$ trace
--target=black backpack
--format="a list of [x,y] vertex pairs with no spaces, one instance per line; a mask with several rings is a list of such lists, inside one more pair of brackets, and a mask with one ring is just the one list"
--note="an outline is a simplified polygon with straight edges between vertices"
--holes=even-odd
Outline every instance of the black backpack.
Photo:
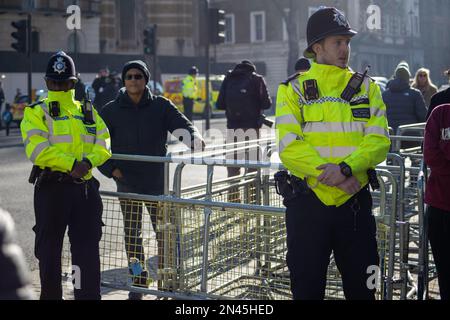
[[258,119],[261,111],[259,92],[259,80],[255,73],[250,74],[244,74],[237,76],[231,75],[227,75],[225,91],[226,92],[225,99],[226,107],[227,105],[226,113],[228,120],[236,122],[246,122]]

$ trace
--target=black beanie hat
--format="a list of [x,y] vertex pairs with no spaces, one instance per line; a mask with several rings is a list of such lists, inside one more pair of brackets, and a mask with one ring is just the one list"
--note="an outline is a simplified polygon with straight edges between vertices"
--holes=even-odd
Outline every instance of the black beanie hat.
[[148,83],[150,75],[150,73],[148,69],[146,63],[141,60],[133,60],[135,61],[130,61],[125,64],[122,71],[122,79],[123,83],[125,80],[125,76],[128,70],[135,68],[141,70],[144,75],[145,81],[146,79],[146,84]]

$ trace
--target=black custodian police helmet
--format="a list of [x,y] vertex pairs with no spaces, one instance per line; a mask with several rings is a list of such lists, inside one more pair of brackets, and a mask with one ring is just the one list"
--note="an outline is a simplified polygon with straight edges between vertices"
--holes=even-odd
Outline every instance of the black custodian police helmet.
[[195,66],[193,66],[189,69],[188,74],[191,75],[198,74],[199,72],[198,68]]
[[338,35],[344,35],[353,36],[357,34],[357,31],[351,29],[348,21],[342,12],[333,7],[323,7],[314,13],[309,19],[307,25],[307,38],[308,46],[303,55],[308,58],[314,58],[315,54],[312,50],[313,45],[329,36]]
[[46,71],[45,78],[47,80],[59,81],[63,81],[72,80],[77,81],[75,66],[73,61],[71,57],[67,55],[64,51],[59,51],[51,57],[48,63]]

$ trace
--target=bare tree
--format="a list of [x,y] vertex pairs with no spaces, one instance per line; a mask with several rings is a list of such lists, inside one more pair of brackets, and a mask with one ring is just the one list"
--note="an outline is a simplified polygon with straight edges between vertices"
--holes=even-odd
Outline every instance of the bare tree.
[[277,10],[282,17],[285,22],[287,30],[288,40],[288,54],[287,75],[293,73],[294,67],[296,62],[299,57],[299,48],[298,41],[299,43],[298,25],[297,20],[298,22],[300,7],[300,1],[296,0],[288,0],[287,3],[288,3],[287,12],[284,10],[283,3],[286,3],[286,1],[280,0],[265,0],[274,5]]

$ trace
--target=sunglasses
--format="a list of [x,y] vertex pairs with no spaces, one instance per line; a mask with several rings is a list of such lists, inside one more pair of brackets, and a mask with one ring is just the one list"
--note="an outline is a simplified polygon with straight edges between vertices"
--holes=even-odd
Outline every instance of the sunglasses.
[[427,77],[427,75],[425,74],[419,74],[419,77]]
[[129,74],[125,76],[125,80],[130,80],[134,79],[137,80],[141,80],[145,77],[143,75],[139,74]]

